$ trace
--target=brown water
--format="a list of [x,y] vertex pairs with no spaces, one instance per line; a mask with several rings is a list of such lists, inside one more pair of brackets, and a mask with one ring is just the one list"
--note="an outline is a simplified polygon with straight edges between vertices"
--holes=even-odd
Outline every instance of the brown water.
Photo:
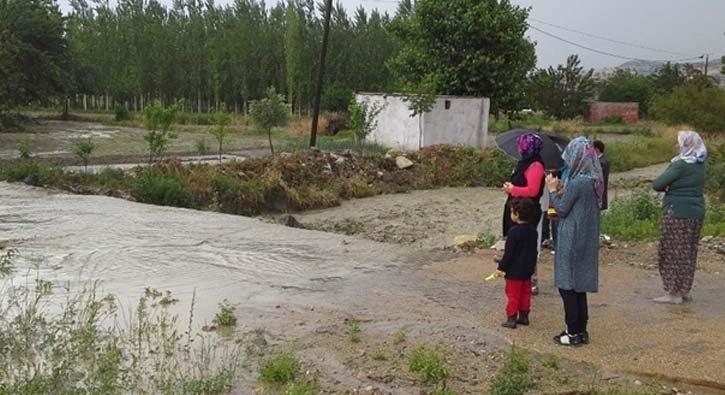
[[0,243],[18,249],[21,255],[15,277],[19,282],[37,263],[41,277],[57,284],[70,283],[74,288],[99,279],[103,290],[118,295],[121,301],[130,304],[148,287],[163,291],[170,290],[181,300],[179,310],[188,309],[192,293],[196,290],[196,304],[203,319],[210,320],[218,302],[225,298],[244,305],[268,305],[279,298],[294,297],[294,292],[323,291],[335,286],[336,281],[356,272],[367,272],[403,262],[404,251],[398,246],[388,246],[366,241],[347,242],[343,236],[287,228],[244,217],[140,204],[113,198],[61,194],[17,184],[0,183]]

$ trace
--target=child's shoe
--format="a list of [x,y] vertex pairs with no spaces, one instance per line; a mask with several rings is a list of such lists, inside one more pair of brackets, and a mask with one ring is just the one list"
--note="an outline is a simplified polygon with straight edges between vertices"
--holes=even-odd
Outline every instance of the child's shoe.
[[517,324],[527,326],[530,324],[529,319],[529,311],[520,311],[518,315],[518,318],[516,322]]
[[507,328],[514,329],[517,327],[517,317],[515,314],[514,316],[508,317],[507,322],[506,320],[503,324],[502,322],[502,326]]

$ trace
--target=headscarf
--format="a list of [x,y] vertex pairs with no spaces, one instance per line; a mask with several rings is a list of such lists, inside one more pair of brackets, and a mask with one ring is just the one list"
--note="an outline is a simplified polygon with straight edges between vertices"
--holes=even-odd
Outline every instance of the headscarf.
[[565,186],[573,179],[581,177],[594,180],[594,188],[597,199],[598,206],[602,208],[604,190],[603,173],[597,154],[591,141],[585,137],[577,137],[569,143],[562,154],[565,165],[562,175],[562,180]]
[[535,162],[541,162],[543,166],[543,161],[540,155],[543,145],[543,141],[537,134],[530,132],[520,135],[517,139],[517,147],[521,158],[518,162],[516,167],[511,177],[511,182],[516,186],[525,186],[526,182],[524,174],[531,164]]
[[678,138],[679,154],[671,160],[674,161],[682,160],[689,164],[700,163],[704,163],[707,158],[707,149],[702,139],[699,134],[693,131],[679,131]]

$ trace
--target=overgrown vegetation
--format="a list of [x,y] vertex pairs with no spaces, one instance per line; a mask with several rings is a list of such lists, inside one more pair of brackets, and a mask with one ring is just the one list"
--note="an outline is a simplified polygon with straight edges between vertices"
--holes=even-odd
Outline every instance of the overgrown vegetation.
[[347,323],[347,330],[349,338],[352,343],[359,343],[361,340],[362,328],[359,320],[353,319]]
[[535,386],[535,382],[530,372],[530,363],[528,353],[523,349],[513,346],[512,348],[505,356],[504,365],[493,380],[489,390],[492,395],[522,395]]
[[80,290],[60,287],[31,273],[21,282],[4,279],[2,285],[3,298],[0,302],[0,341],[3,351],[0,355],[0,393],[194,393],[217,394],[226,393],[231,389],[241,365],[241,352],[236,344],[220,344],[213,338],[194,333],[191,320],[185,331],[180,330],[178,317],[166,311],[161,292],[147,292],[139,301],[127,327],[118,324],[119,304],[113,295],[102,296],[95,286],[89,285]]
[[267,389],[274,390],[289,395],[315,395],[319,393],[319,388],[316,378],[307,379],[305,376],[302,365],[296,357],[289,353],[283,353],[275,356],[268,360],[260,367],[259,380]]
[[342,200],[411,190],[451,186],[499,186],[509,176],[513,163],[499,151],[447,146],[426,147],[408,157],[418,165],[403,170],[398,169],[393,158],[386,158],[383,154],[348,151],[337,153],[309,151],[280,156],[214,165],[182,165],[179,161],[170,160],[147,167],[135,169],[132,173],[114,172],[79,175],[64,173],[62,169],[28,160],[16,162],[0,169],[0,179],[14,182],[27,180],[33,185],[55,187],[75,192],[129,195],[138,201],[152,204],[207,209],[212,206],[223,212],[232,214],[253,215],[265,212],[280,212],[330,207],[338,204]]
[[224,300],[219,306],[220,310],[216,314],[213,323],[219,327],[232,327],[236,326],[237,322],[237,318],[234,312],[234,307],[228,300]]
[[674,146],[674,142],[664,138],[656,137],[635,136],[625,141],[618,141],[606,144],[606,153],[611,165],[611,172],[619,172],[648,166],[654,164],[668,162],[675,155]]
[[697,130],[704,132],[725,132],[725,96],[725,91],[717,87],[706,84],[689,83],[675,88],[672,93],[654,97],[652,105],[652,113],[654,117],[672,124],[689,124]]
[[439,351],[431,349],[425,346],[417,346],[408,353],[408,366],[411,371],[417,374],[422,382],[426,384],[437,384],[445,380],[449,374],[447,365],[443,353]]
[[354,98],[348,107],[349,119],[348,124],[353,133],[355,143],[361,144],[377,126],[377,117],[383,108],[377,103],[372,103],[365,101],[358,103]]

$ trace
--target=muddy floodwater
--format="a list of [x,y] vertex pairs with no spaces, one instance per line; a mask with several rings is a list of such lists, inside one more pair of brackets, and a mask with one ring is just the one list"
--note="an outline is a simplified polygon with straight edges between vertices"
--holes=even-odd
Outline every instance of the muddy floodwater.
[[40,276],[57,284],[69,283],[75,288],[100,279],[102,291],[114,293],[130,304],[149,286],[163,292],[169,290],[183,301],[189,302],[192,293],[196,290],[196,305],[203,317],[210,320],[218,302],[225,298],[245,305],[266,304],[281,293],[293,296],[295,292],[321,291],[334,287],[337,280],[356,272],[379,270],[386,265],[395,265],[410,261],[405,250],[397,246],[388,246],[366,241],[349,242],[342,236],[288,228],[245,217],[139,204],[114,198],[61,194],[17,184],[0,183],[0,240],[5,246],[16,248],[20,253],[20,269],[15,272],[16,281],[39,268]]

